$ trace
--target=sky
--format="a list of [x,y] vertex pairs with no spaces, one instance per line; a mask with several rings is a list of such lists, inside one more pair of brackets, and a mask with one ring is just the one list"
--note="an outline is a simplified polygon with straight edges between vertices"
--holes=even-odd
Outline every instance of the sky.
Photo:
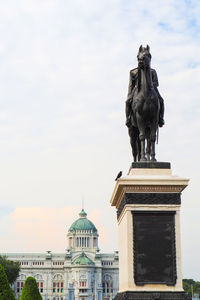
[[182,195],[181,230],[183,277],[199,280],[199,262],[200,244],[199,233],[200,219],[199,187],[200,111],[199,98],[200,90],[200,2],[196,0],[78,0],[0,0],[0,253],[17,252],[43,252],[49,250],[56,252],[64,252],[67,247],[67,232],[73,221],[77,219],[83,203],[89,219],[93,221],[99,232],[99,245],[102,252],[118,250],[116,210],[110,206],[110,200],[115,183],[115,176],[121,169],[126,176],[132,161],[131,150],[127,129],[125,125],[125,102],[127,94],[129,71],[137,66],[137,54],[139,46],[149,44],[152,56],[152,67],[156,69],[159,81],[159,90],[165,102],[165,125],[159,132],[159,143],[156,147],[157,160],[171,162],[173,174],[191,179],[189,185]]

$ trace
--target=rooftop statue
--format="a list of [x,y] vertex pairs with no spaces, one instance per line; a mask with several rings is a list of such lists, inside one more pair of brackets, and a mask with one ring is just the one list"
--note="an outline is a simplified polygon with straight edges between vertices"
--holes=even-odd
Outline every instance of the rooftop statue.
[[126,104],[126,125],[128,128],[134,161],[156,161],[155,154],[155,144],[158,131],[158,126],[161,127],[164,125],[164,102],[158,91],[158,80],[156,71],[150,67],[151,59],[150,46],[144,47],[141,45],[137,56],[138,62],[138,67],[130,71],[130,79]]

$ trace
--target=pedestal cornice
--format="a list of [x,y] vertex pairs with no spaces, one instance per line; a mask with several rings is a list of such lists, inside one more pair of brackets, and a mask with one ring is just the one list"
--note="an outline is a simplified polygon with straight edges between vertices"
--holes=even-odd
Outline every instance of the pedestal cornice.
[[131,168],[128,175],[124,177],[117,180],[112,196],[110,201],[112,206],[114,206],[118,209],[126,193],[181,193],[186,187],[188,185],[189,179],[185,178],[178,177],[171,174],[171,169],[143,169],[139,168],[135,169]]

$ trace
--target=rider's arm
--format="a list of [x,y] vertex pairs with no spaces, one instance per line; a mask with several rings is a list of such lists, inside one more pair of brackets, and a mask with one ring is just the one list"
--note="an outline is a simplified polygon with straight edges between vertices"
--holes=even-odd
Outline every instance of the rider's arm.
[[156,91],[158,98],[159,96],[160,101],[163,101],[163,99],[160,94],[158,88],[159,84],[157,74],[155,70],[153,69],[152,75],[152,79],[155,91]]
[[130,127],[131,123],[130,119],[131,109],[132,98],[133,90],[135,86],[135,77],[133,72],[131,70],[130,72],[130,76],[129,80],[128,93],[126,103],[125,109],[126,115],[126,126],[129,127]]
[[157,74],[155,70],[153,68],[152,73],[152,79],[154,87],[156,87],[156,89],[159,85]]
[[132,97],[132,93],[135,86],[135,77],[133,72],[131,70],[130,73],[129,82],[128,91],[127,100],[130,100]]

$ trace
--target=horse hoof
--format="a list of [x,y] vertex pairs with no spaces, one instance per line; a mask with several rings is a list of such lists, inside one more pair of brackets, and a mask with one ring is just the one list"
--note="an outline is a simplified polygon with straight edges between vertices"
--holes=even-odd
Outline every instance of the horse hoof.
[[146,162],[147,161],[146,157],[142,158],[139,160],[142,162]]
[[154,158],[151,158],[151,161],[158,161]]

